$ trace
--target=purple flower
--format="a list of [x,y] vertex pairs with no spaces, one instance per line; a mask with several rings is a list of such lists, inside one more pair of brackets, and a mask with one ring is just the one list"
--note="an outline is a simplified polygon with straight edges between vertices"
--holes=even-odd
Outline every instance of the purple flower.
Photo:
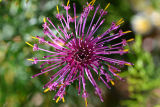
[[[62,5],[66,11],[66,16],[59,13],[58,5],[57,8],[58,13],[55,17],[61,22],[61,26],[56,27],[49,18],[44,19],[43,29],[45,35],[50,39],[49,41],[42,37],[37,36],[32,38],[38,39],[40,44],[46,44],[55,50],[53,51],[45,49],[38,47],[41,46],[37,44],[31,45],[30,43],[26,42],[29,45],[33,47],[33,51],[44,51],[50,54],[42,58],[44,59],[34,58],[29,60],[33,61],[33,64],[37,64],[39,62],[44,62],[39,66],[42,68],[41,72],[33,76],[33,78],[45,73],[49,72],[53,72],[53,74],[50,78],[50,81],[42,88],[46,88],[44,92],[51,91],[53,90],[57,92],[54,98],[57,102],[62,99],[63,102],[66,89],[66,87],[70,85],[77,80],[79,81],[78,94],[82,92],[82,96],[85,100],[87,106],[87,100],[88,94],[86,89],[86,85],[85,74],[95,89],[96,94],[100,97],[101,101],[103,101],[101,90],[96,83],[96,82],[92,75],[92,71],[96,73],[98,78],[109,88],[110,81],[113,86],[115,77],[121,79],[118,74],[121,70],[116,67],[118,66],[122,67],[125,65],[133,65],[130,63],[125,61],[109,58],[110,55],[114,54],[118,54],[122,55],[129,52],[124,47],[128,42],[132,40],[122,40],[121,42],[113,44],[112,41],[130,32],[130,31],[123,32],[122,30],[119,30],[118,33],[113,34],[109,33],[119,29],[120,25],[123,21],[121,18],[117,23],[113,22],[112,23],[109,29],[108,29],[103,33],[98,36],[94,34],[100,29],[100,28],[105,21],[102,17],[107,14],[106,8],[107,10],[109,3],[105,9],[100,9],[99,4],[95,9],[94,4],[95,0],[93,0],[85,6],[82,13],[78,18],[76,15],[76,6],[77,5],[73,4],[74,12],[74,16],[69,15],[68,11],[70,7],[69,1],[66,6]],[[85,27],[87,20],[90,11],[94,11],[94,14],[88,28]],[[58,32],[58,36],[54,34],[50,28],[51,26]],[[61,68],[58,72],[55,71],[56,68]],[[95,15],[99,16],[98,20],[95,19]],[[72,23],[76,27],[70,28]],[[45,65],[48,67],[42,67]]]

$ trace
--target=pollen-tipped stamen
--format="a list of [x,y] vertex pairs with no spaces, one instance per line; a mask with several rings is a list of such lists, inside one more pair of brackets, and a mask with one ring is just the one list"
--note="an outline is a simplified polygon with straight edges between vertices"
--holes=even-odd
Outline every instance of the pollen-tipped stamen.
[[116,24],[117,26],[122,24],[123,22],[124,24],[124,21],[122,17]]
[[113,86],[115,85],[114,81],[110,80],[112,81],[110,81]]
[[39,41],[39,38],[35,37],[32,36],[33,39],[38,39]]
[[130,49],[126,49],[122,51],[127,52],[130,51],[128,50]]
[[59,96],[56,101],[56,103],[58,103],[60,99],[60,96]]
[[128,40],[126,41],[128,42],[134,41],[134,38],[132,38]]
[[65,101],[64,97],[62,97],[62,101],[64,104]]
[[46,18],[44,16],[43,21],[45,24],[46,22]]
[[48,88],[44,90],[44,93],[48,92],[50,89],[51,88]]
[[32,47],[35,47],[33,45],[28,42],[25,42],[26,44]]
[[59,10],[58,5],[56,6],[57,10],[57,11],[59,15]]
[[122,32],[126,34],[127,33],[131,33],[133,31],[124,31],[126,32]]
[[124,63],[126,64],[125,65],[130,66],[132,65],[128,63]]
[[87,107],[88,106],[88,102],[86,97],[85,99],[85,106]]
[[70,1],[71,0],[68,0],[67,5],[68,6]]
[[30,61],[36,61],[33,59],[26,59]]
[[105,8],[104,10],[105,12],[110,5],[110,3],[108,3]]
[[89,6],[90,5],[94,5],[94,4],[96,0],[92,0],[88,5]]

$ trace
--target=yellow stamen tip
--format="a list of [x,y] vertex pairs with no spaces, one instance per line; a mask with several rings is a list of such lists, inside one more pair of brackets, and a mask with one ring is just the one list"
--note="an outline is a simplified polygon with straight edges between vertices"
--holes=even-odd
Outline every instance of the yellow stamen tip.
[[125,33],[129,33],[133,31],[124,31],[126,32],[122,32]]
[[120,22],[124,19],[122,17],[118,22]]
[[48,92],[50,89],[51,88],[48,88],[44,90],[44,93]]
[[92,0],[88,5],[89,6],[90,5],[94,5],[94,4],[96,0]]
[[86,97],[85,99],[85,106],[87,107],[88,104],[87,99]]
[[28,42],[25,42],[26,44],[32,47],[34,46]]
[[134,40],[134,38],[130,38],[132,39],[127,40],[127,42],[130,42]]
[[62,97],[63,104],[65,102],[64,97]]
[[34,59],[28,59],[26,60],[33,61],[34,61]]
[[113,86],[115,85],[114,81],[110,80],[112,81],[110,81]]
[[122,51],[127,52],[130,50],[126,49]]
[[68,6],[70,1],[71,0],[68,0],[67,5]]
[[93,6],[96,0],[93,0],[93,1],[91,5]]
[[125,22],[123,21],[122,21],[116,25],[120,25]]
[[33,39],[38,39],[40,38],[34,37],[32,36]]
[[110,3],[108,3],[104,10],[108,10],[107,9],[110,5]]
[[125,65],[130,66],[131,66],[131,64],[125,63]]
[[124,23],[124,21],[122,17],[116,24],[117,26],[123,23]]
[[59,96],[56,101],[57,104],[60,99],[60,96]]
[[93,0],[87,5],[89,6],[93,1]]
[[57,11],[59,15],[59,9],[57,4],[56,8],[57,6]]
[[43,20],[44,24],[46,22],[46,18],[44,16]]

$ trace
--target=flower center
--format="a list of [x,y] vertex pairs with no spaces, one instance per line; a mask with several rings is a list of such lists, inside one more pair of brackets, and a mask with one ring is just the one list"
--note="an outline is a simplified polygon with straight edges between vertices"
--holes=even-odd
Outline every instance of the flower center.
[[76,50],[78,51],[75,51],[74,55],[74,59],[78,62],[85,64],[91,63],[89,62],[92,60],[93,54],[93,47],[88,44],[83,42],[82,44],[84,44],[80,46],[82,47],[78,47],[80,48]]
[[89,54],[87,50],[85,49],[81,50],[83,49],[81,49],[75,53],[75,60],[79,62],[86,62],[89,58],[90,55]]
[[81,53],[83,54],[79,54],[78,56],[81,60],[85,59],[86,56],[85,53]]

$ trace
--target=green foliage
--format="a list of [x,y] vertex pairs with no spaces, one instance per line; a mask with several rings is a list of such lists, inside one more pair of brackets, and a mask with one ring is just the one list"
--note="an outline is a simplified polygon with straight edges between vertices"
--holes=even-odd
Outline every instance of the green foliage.
[[[151,54],[150,54],[147,52],[146,52],[141,48],[142,44],[142,37],[139,35],[137,35],[135,39],[135,43],[133,44],[132,48],[131,48],[134,54],[130,55],[129,58],[131,58],[132,62],[133,64],[134,62],[134,66],[132,66],[128,68],[128,72],[125,72],[123,75],[127,78],[128,84],[128,89],[130,93],[130,99],[122,102],[123,105],[127,105],[129,107],[146,107],[149,102],[151,95],[152,97],[153,90],[160,87],[159,80],[160,82],[160,68],[156,68],[154,65],[154,63]],[[154,102],[151,102],[151,104],[155,105]]]

